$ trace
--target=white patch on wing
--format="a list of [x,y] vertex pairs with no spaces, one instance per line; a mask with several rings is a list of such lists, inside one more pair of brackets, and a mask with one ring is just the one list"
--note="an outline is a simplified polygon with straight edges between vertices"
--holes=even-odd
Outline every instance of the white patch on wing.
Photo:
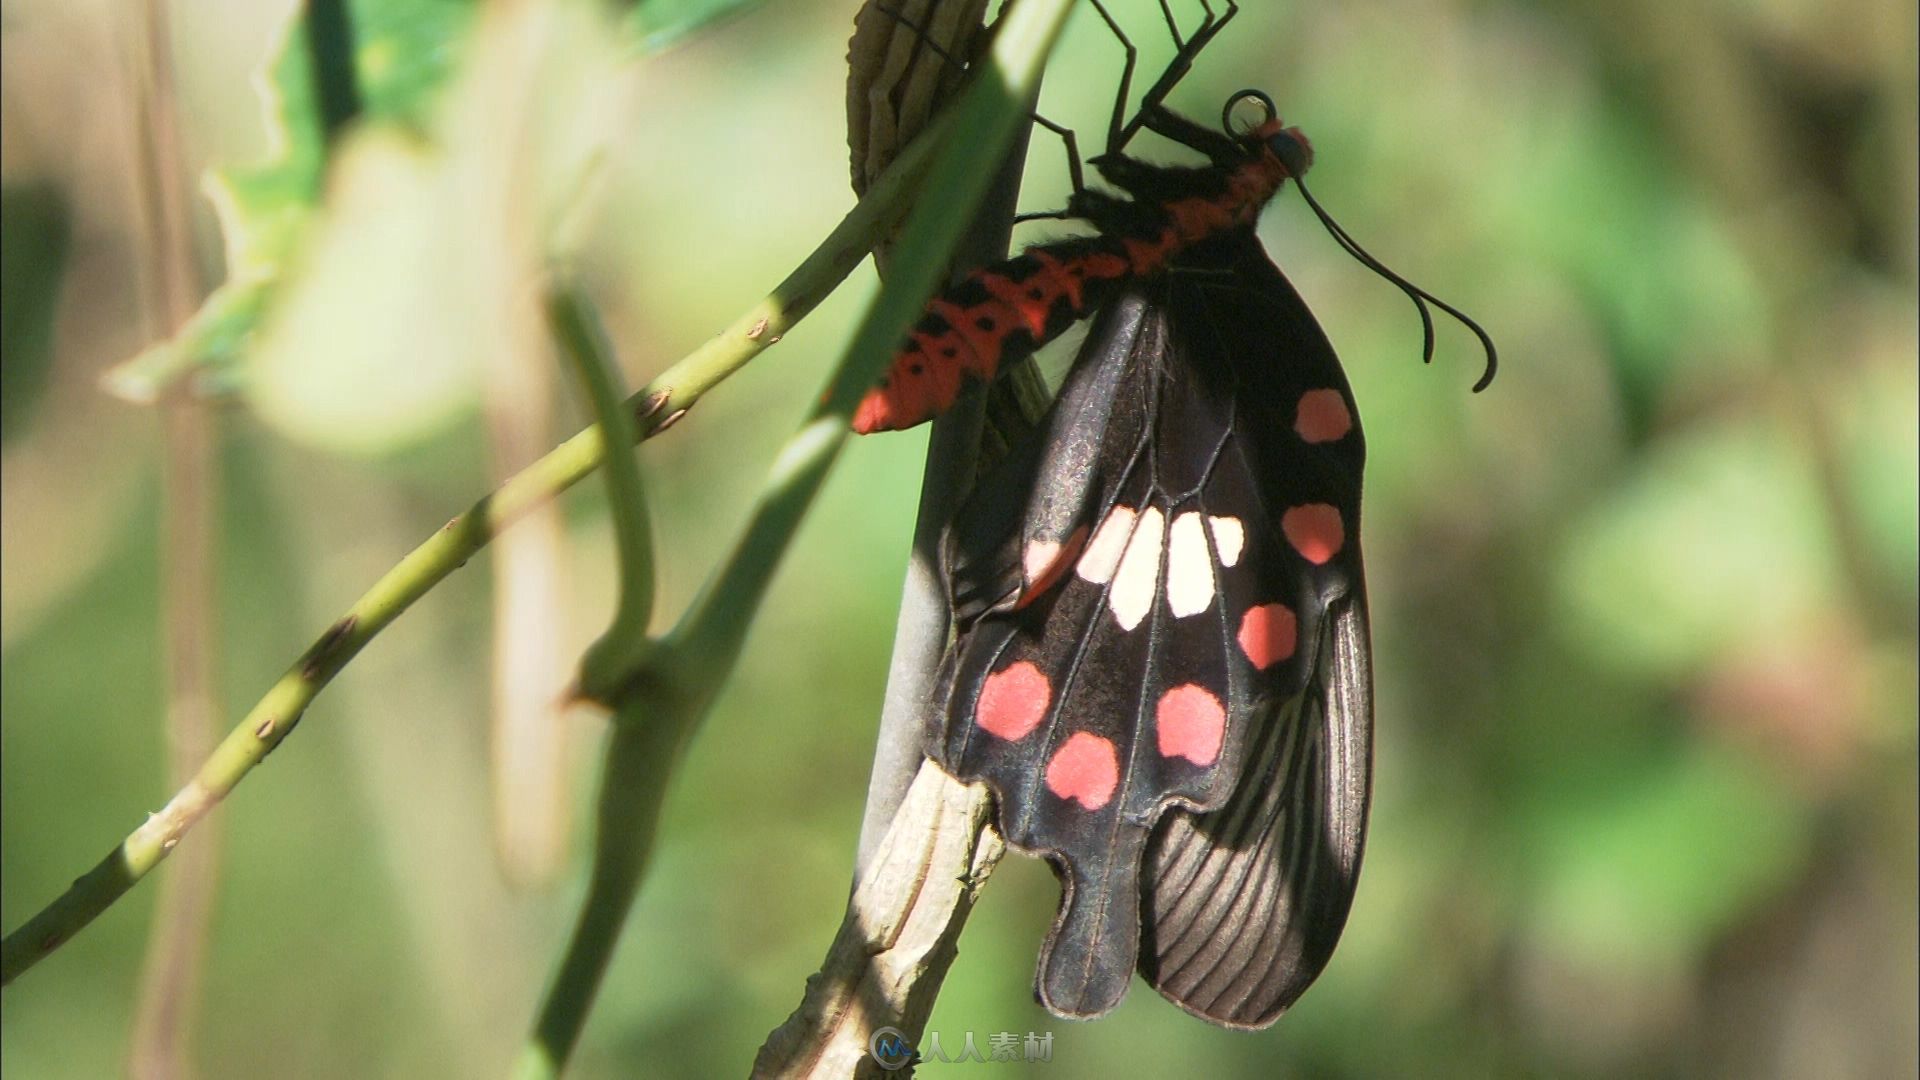
[[1139,625],[1151,608],[1159,585],[1160,558],[1164,539],[1164,517],[1157,507],[1149,507],[1139,515],[1135,529],[1116,570],[1108,597],[1109,607],[1122,629],[1130,631]]
[[1098,527],[1077,565],[1076,573],[1084,580],[1097,585],[1104,585],[1112,578],[1134,526],[1135,510],[1122,506],[1115,506]]
[[1239,518],[1228,516],[1212,516],[1208,519],[1222,566],[1230,567],[1235,566],[1239,560],[1244,547],[1244,528]]
[[1168,529],[1167,592],[1170,610],[1177,618],[1195,615],[1209,609],[1215,594],[1215,587],[1211,554],[1207,546],[1201,514],[1189,511],[1176,516]]
[[1026,583],[1030,586],[1047,575],[1061,551],[1061,544],[1057,542],[1035,540],[1028,543],[1023,556],[1023,565],[1025,573]]

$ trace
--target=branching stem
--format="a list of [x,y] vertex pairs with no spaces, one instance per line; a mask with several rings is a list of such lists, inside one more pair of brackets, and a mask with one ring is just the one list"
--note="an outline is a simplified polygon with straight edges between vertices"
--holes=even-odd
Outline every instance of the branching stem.
[[[82,930],[157,866],[204,815],[230,792],[289,733],[321,689],[381,630],[525,513],[571,487],[601,464],[605,451],[598,426],[573,436],[446,524],[386,573],[304,653],[229,733],[186,785],[61,895],[0,942],[0,986],[7,985]],[[845,277],[904,210],[942,140],[937,129],[915,142],[816,250],[770,294],[713,339],[665,371],[624,404],[637,419],[643,440],[683,416],[704,394],[785,334]]]

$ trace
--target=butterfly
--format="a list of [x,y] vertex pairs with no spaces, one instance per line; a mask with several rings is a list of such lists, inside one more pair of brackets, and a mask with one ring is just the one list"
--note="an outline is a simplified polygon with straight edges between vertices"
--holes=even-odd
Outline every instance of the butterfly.
[[1061,1016],[1099,1016],[1119,1002],[1137,965],[1151,984],[1187,1010],[1231,1027],[1270,1024],[1326,964],[1350,906],[1364,840],[1371,765],[1371,677],[1358,519],[1364,444],[1350,390],[1332,350],[1305,305],[1248,232],[1236,231],[1188,252],[1164,273],[1129,286],[1099,312],[1080,355],[1038,432],[984,479],[950,526],[942,559],[957,631],[928,753],[957,778],[989,782],[998,797],[1003,832],[1015,846],[1050,854],[1062,870],[1063,905],[1042,949],[1037,985],[1041,1002]]
[[[1065,214],[1094,224],[1095,235],[1043,244],[975,273],[936,299],[854,419],[860,431],[911,425],[949,405],[962,389],[1092,314],[1091,330],[1040,427],[982,479],[947,528],[941,562],[955,624],[925,742],[927,754],[956,778],[993,788],[1002,832],[1014,846],[1049,857],[1064,886],[1060,910],[1041,948],[1035,993],[1058,1016],[1099,1017],[1122,1000],[1135,970],[1179,1007],[1228,1028],[1270,1025],[1323,970],[1346,923],[1365,841],[1373,753],[1371,655],[1359,534],[1364,442],[1351,390],[1327,337],[1252,231],[1263,204],[1311,165],[1312,147],[1256,90],[1234,95],[1218,132],[1171,113],[1159,103],[1178,70],[1160,81],[1112,148],[1141,126],[1206,155],[1205,166],[1154,165],[1113,150],[1091,162],[1119,194],[1078,188]],[[1493,355],[1491,343],[1472,321],[1381,267],[1321,212],[1336,240],[1399,287],[1467,321]],[[1235,132],[1226,121],[1248,101],[1264,107],[1264,119]]]

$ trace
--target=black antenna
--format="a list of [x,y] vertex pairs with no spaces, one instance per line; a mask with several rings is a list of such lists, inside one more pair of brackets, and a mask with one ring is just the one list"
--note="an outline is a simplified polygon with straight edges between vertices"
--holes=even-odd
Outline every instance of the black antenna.
[[1473,319],[1455,307],[1413,284],[1386,266],[1360,246],[1314,198],[1299,175],[1300,170],[1290,170],[1301,195],[1333,238],[1357,261],[1399,288],[1414,302],[1422,320],[1424,337],[1423,363],[1431,363],[1435,347],[1435,330],[1428,302],[1445,311],[1473,333],[1482,344],[1486,358],[1483,376],[1471,387],[1474,394],[1483,391],[1494,379],[1498,367],[1497,348],[1488,333]]
[[1494,373],[1500,370],[1500,350],[1494,347],[1494,340],[1471,316],[1403,277],[1369,254],[1319,203],[1300,176],[1307,169],[1288,169],[1294,176],[1294,186],[1300,187],[1300,198],[1304,198],[1337,244],[1363,266],[1398,286],[1421,312],[1421,330],[1427,339],[1421,354],[1421,363],[1431,363],[1434,358],[1434,318],[1427,308],[1429,304],[1453,316],[1480,340],[1480,348],[1486,349],[1486,369],[1472,387],[1476,395],[1494,382]]
[[[1266,149],[1277,158],[1295,183],[1304,199],[1329,233],[1350,256],[1403,291],[1416,304],[1423,326],[1423,363],[1431,363],[1435,347],[1435,329],[1431,313],[1427,306],[1429,302],[1451,315],[1478,337],[1485,351],[1486,363],[1482,377],[1471,388],[1476,394],[1490,385],[1497,371],[1497,350],[1491,338],[1477,322],[1456,308],[1418,287],[1387,267],[1355,241],[1314,198],[1303,180],[1310,150],[1291,128],[1267,136]],[[1276,106],[1268,95],[1256,89],[1245,89],[1231,96],[1222,109],[1221,126],[1230,134],[1234,132],[1233,113],[1243,103],[1252,102],[1260,106],[1264,115],[1259,125],[1274,124],[1278,116]]]

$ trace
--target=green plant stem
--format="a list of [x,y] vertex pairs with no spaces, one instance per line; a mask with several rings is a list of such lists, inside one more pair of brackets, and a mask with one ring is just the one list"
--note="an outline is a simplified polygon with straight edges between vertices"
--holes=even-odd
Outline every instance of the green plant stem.
[[533,1039],[524,1049],[512,1075],[522,1080],[558,1076],[576,1045],[644,875],[671,776],[695,724],[697,711],[662,703],[632,694],[616,715],[607,747],[598,806],[593,866],[586,898],[553,986],[541,1009]]
[[889,279],[860,327],[825,397],[776,458],[774,469],[737,548],[697,597],[668,641],[683,659],[723,678],[735,658],[784,546],[844,443],[850,417],[861,395],[876,381],[910,325],[940,283],[948,260],[994,177],[994,169],[981,169],[980,162],[997,163],[1023,122],[1033,100],[1044,61],[1072,5],[1070,0],[1029,1],[1012,10],[998,31],[989,64],[954,107],[955,121],[926,191],[899,238]]
[[[994,48],[992,63],[960,100],[926,192],[919,201],[895,249],[893,271],[837,368],[821,402],[779,453],[739,542],[665,639],[623,688],[601,796],[593,880],[578,925],[516,1070],[523,1080],[559,1075],[569,1060],[639,885],[674,761],[700,724],[734,664],[772,575],[848,434],[847,422],[861,395],[875,380],[944,274],[944,268],[995,175],[978,162],[998,162],[1030,108],[1044,64],[1073,0],[1027,0],[1005,19]],[[646,755],[651,747],[652,759],[622,764],[625,754]]]
[[[514,1072],[520,1077],[557,1075],[577,1041],[644,874],[672,773],[693,725],[681,699],[629,688],[619,701],[603,767],[591,880],[578,922],[530,1042]],[[630,452],[610,455],[606,472],[619,556],[620,596],[611,624],[582,661],[580,681],[583,695],[605,702],[638,671],[650,643],[646,635],[653,595],[650,538],[638,466]],[[596,317],[571,280],[560,274],[548,294],[548,316],[564,352],[574,364],[602,430],[635,441],[635,420],[620,399],[610,349]]]
[[[605,453],[598,427],[576,434],[448,523],[385,574],[260,699],[172,799],[57,898],[0,942],[0,986],[6,985],[72,938],[156,867],[202,817],[223,798],[284,738],[327,682],[394,618],[464,563],[514,520],[573,485],[599,465]],[[918,139],[833,232],[779,287],[716,337],[662,373],[625,404],[641,418],[642,439],[682,416],[701,396],[776,341],[842,280],[897,218],[930,163],[937,137]]]
[[[621,680],[637,668],[649,645],[647,634],[654,597],[651,537],[640,471],[631,449],[607,455],[605,472],[617,551],[618,595],[616,610],[607,631],[588,650],[581,664],[580,691],[589,700],[608,701]],[[608,444],[627,448],[639,441],[638,424],[631,410],[624,405],[611,349],[599,320],[574,280],[558,271],[547,295],[549,320],[565,354],[572,363],[590,401],[598,428],[608,435]]]

